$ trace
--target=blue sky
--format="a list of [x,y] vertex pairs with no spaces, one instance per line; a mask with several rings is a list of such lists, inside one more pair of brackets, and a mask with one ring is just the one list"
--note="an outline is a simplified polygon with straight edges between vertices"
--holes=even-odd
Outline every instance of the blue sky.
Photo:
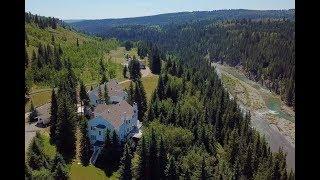
[[295,8],[295,0],[26,0],[25,11],[44,16],[51,16],[63,19],[94,19],[115,18],[134,17],[159,14],[165,13],[187,11],[207,11],[221,9],[255,9],[259,10],[280,9],[288,9]]

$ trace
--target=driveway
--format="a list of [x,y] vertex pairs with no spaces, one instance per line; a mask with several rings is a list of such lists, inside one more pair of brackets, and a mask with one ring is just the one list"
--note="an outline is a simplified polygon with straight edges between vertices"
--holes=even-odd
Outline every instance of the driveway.
[[[37,123],[35,122],[30,124],[28,121],[28,117],[30,112],[26,112],[28,113],[25,113],[25,152],[27,152],[28,147],[36,133],[36,131],[40,130],[42,131],[46,129],[41,127],[36,126]],[[49,115],[50,109],[50,103],[48,103],[36,108],[38,112],[39,116],[40,117],[46,121],[47,120],[50,118],[50,113]]]

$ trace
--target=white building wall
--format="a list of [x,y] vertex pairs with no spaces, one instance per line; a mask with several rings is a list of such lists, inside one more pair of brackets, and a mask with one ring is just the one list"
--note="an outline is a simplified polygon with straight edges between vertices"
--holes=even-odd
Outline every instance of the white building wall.
[[[109,132],[113,132],[114,128],[111,124],[100,116],[97,117],[92,119],[88,121],[88,128],[89,136],[91,143],[93,143],[98,140],[100,141],[104,141],[105,139],[105,134],[108,128],[111,131]],[[107,128],[103,129],[96,128],[97,124],[98,126],[99,124],[107,126],[105,127]],[[100,134],[99,132],[100,130]]]

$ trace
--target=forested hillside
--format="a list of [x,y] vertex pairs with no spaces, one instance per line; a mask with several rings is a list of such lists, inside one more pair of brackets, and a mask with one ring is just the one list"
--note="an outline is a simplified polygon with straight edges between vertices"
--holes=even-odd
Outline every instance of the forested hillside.
[[122,40],[128,40],[150,42],[158,45],[160,49],[177,55],[184,61],[196,62],[206,56],[211,61],[217,61],[224,62],[232,66],[238,66],[242,67],[250,78],[260,82],[281,96],[284,101],[290,106],[295,106],[295,22],[287,19],[266,19],[260,20],[242,19],[240,20],[231,20],[223,21],[205,20],[192,23],[176,24],[172,24],[161,26],[130,25],[111,28],[100,35],[104,37],[115,37]]
[[73,21],[69,21],[73,26],[80,30],[85,31],[89,33],[95,34],[99,34],[103,33],[110,28],[125,25],[164,25],[173,23],[174,24],[179,24],[187,22],[191,22],[195,21],[212,19],[214,20],[241,19],[246,18],[250,19],[273,18],[285,18],[294,19],[294,10],[254,10],[238,9],[233,10],[222,10],[206,11],[184,12],[163,14],[150,16],[138,17],[132,18],[110,19],[87,20]]
[[29,91],[36,88],[55,87],[60,77],[68,66],[71,66],[77,77],[86,83],[99,82],[101,78],[101,73],[99,70],[101,66],[101,61],[107,70],[106,73],[110,78],[117,77],[121,77],[122,66],[107,60],[105,54],[112,50],[120,46],[120,42],[114,39],[103,40],[102,38],[92,37],[78,32],[74,30],[60,20],[53,18],[43,17],[26,13],[25,20],[25,44],[26,52],[25,56],[26,80],[26,90]]
[[145,128],[143,132],[143,136],[139,143],[137,150],[133,152],[133,156],[124,153],[123,158],[129,161],[121,161],[120,170],[120,177],[132,177],[138,179],[144,179],[150,177],[150,179],[286,179],[294,179],[294,174],[286,170],[285,154],[281,151],[272,154],[265,140],[258,132],[251,128],[250,113],[243,115],[234,99],[231,99],[223,87],[220,80],[212,67],[202,61],[195,62],[191,68],[189,64],[181,65],[179,61],[168,59],[163,68],[155,91],[143,123]]

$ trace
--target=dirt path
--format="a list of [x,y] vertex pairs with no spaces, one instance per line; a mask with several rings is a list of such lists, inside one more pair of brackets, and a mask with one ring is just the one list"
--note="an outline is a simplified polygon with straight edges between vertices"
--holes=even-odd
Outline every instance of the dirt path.
[[295,125],[294,120],[295,116],[293,112],[275,95],[257,83],[250,80],[234,68],[214,63],[217,74],[222,79],[224,87],[229,91],[231,95],[237,97],[239,106],[243,109],[251,111],[252,121],[251,119],[252,126],[260,132],[266,139],[269,144],[272,151],[278,151],[280,147],[287,153],[287,164],[289,169],[295,169]]

